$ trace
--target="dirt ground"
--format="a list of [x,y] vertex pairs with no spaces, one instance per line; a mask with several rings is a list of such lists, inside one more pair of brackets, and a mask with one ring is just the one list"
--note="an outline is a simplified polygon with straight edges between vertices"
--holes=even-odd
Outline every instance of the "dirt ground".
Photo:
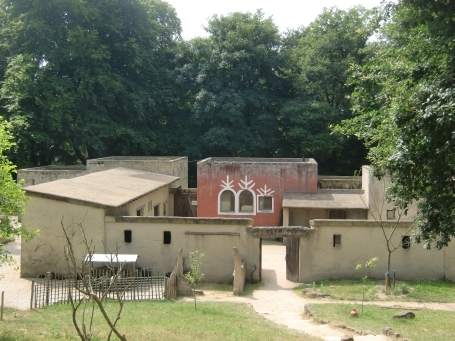
[[[285,246],[277,243],[264,243],[262,253],[262,285],[251,294],[238,297],[233,295],[231,291],[216,291],[204,289],[204,295],[197,299],[204,301],[217,301],[246,303],[251,305],[257,313],[270,320],[309,335],[315,336],[327,341],[339,341],[344,334],[353,334],[343,329],[337,328],[327,324],[319,324],[304,318],[303,313],[305,304],[315,302],[321,302],[298,297],[292,289],[298,284],[286,280],[285,251]],[[5,277],[0,282],[0,291],[5,291],[5,306],[21,309],[29,309],[30,303],[31,279],[23,279],[19,277],[19,271],[15,271],[14,267],[2,266],[0,271]],[[408,302],[379,302],[378,305],[436,309],[455,311],[455,304],[427,304]],[[5,246],[6,250],[10,251],[20,265],[20,242],[16,241]],[[379,340],[390,340],[382,335],[354,335],[356,341]],[[346,308],[350,310],[353,302],[342,302],[350,305]],[[180,300],[193,300],[189,297],[184,297]],[[330,303],[330,301],[324,299],[324,303]]]

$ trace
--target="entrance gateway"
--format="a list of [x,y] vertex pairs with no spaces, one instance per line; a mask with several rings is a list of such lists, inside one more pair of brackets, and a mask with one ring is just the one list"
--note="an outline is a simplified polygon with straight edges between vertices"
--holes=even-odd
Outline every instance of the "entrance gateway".
[[[309,233],[313,233],[315,231],[311,228],[300,226],[285,226],[287,227],[279,226],[271,227],[263,226],[251,227],[252,237],[261,238],[261,263],[260,268],[262,271],[262,238],[286,238],[286,279],[293,282],[299,282],[300,276],[300,259],[299,250],[300,238],[306,237]],[[260,272],[260,278],[262,277]]]

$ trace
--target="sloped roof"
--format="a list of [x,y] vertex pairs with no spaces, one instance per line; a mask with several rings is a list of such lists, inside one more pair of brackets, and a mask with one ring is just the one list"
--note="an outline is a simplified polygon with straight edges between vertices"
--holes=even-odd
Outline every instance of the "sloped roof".
[[125,168],[116,168],[110,170],[88,174],[70,179],[63,179],[24,188],[28,196],[34,196],[80,204],[102,208],[115,208],[123,206],[139,198],[170,184],[180,178],[156,173]]
[[333,209],[368,209],[362,199],[364,194],[363,190],[320,190],[315,194],[284,193],[283,197],[283,207],[294,208]]

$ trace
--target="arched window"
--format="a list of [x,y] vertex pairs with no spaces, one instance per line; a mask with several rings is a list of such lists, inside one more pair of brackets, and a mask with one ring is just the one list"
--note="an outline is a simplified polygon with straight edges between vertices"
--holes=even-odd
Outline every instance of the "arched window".
[[253,194],[249,191],[245,190],[240,193],[239,198],[239,212],[242,213],[250,212],[254,212],[254,203]]
[[235,196],[233,192],[228,190],[226,190],[222,192],[220,196],[220,200],[219,204],[220,212],[234,212],[235,210]]

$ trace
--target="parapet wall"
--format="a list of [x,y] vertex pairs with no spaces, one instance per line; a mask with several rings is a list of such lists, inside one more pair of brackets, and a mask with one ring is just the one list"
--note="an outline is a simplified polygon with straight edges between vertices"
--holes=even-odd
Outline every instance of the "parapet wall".
[[62,179],[69,179],[87,174],[86,166],[80,165],[70,166],[56,165],[51,165],[47,166],[33,168],[23,169],[18,170],[17,178],[18,182],[23,181],[23,187],[31,186],[49,182]]
[[92,173],[120,167],[128,168],[158,173],[173,176],[180,177],[180,179],[174,183],[172,187],[177,188],[179,187],[184,188],[188,188],[188,157],[158,156],[145,156],[141,157],[137,156],[113,156],[103,158],[87,160],[87,172]]
[[318,189],[362,189],[362,181],[361,177],[357,176],[332,176],[318,175]]

